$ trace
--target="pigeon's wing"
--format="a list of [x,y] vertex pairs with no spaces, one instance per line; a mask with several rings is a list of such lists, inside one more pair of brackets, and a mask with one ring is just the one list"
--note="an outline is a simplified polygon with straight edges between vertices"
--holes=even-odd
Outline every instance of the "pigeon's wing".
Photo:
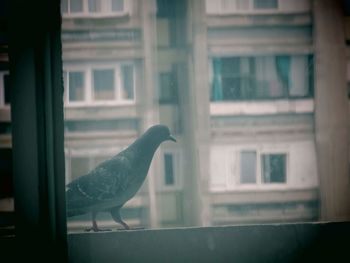
[[100,204],[102,205],[106,202],[116,199],[126,188],[129,182],[128,177],[130,175],[131,169],[130,162],[124,157],[119,157],[117,156],[102,163],[89,173],[73,181],[67,185],[67,200],[68,216],[73,211],[87,210]]

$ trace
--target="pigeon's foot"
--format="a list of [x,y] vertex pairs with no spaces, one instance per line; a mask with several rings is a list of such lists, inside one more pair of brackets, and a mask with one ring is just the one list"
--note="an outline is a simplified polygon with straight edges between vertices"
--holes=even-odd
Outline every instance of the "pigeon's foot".
[[116,222],[120,224],[124,227],[124,230],[129,230],[130,228],[122,219],[120,214],[120,210],[121,206],[116,206],[118,207],[115,207],[110,210],[112,218],[116,221],[114,222]]
[[94,213],[92,214],[93,218],[92,223],[92,227],[84,230],[87,232],[91,232],[90,231],[96,232],[111,231],[111,229],[102,229],[98,228],[97,223],[95,219],[96,215],[96,213]]

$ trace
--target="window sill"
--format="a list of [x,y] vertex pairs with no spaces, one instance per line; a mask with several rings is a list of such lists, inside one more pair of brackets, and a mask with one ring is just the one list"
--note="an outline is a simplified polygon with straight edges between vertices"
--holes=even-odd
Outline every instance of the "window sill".
[[135,105],[135,100],[130,100],[118,101],[110,100],[112,101],[108,101],[90,102],[92,103],[87,102],[65,103],[64,107],[67,108],[84,108],[103,107],[115,107],[126,106]]
[[64,109],[65,113],[65,120],[81,120],[102,119],[106,119],[127,118],[131,119],[133,118],[137,118],[138,114],[137,113],[137,108],[135,102],[130,103],[106,105],[66,105]]
[[127,131],[120,131],[117,133],[114,131],[92,131],[88,132],[82,131],[74,131],[65,132],[65,137],[67,141],[80,139],[78,140],[91,140],[100,139],[100,138],[112,140],[112,139],[116,139],[133,140],[137,138],[137,132],[133,130],[129,130]]
[[348,246],[345,241],[350,234],[350,223],[344,222],[336,223],[313,223],[237,226],[194,228],[184,228],[157,230],[116,231],[95,233],[74,233],[68,234],[68,250],[70,262],[192,262],[316,262],[319,258],[323,262],[334,262],[348,257]]
[[248,190],[243,191],[239,190],[211,191],[212,195],[212,204],[231,204],[254,203],[282,202],[299,201],[307,201],[318,200],[319,196],[317,187],[311,188],[295,189],[282,190],[270,191]]
[[119,18],[126,18],[130,16],[129,12],[125,11],[124,12],[108,13],[99,13],[101,14],[95,13],[97,14],[90,13],[86,13],[68,14],[63,14],[63,19],[99,19],[104,18],[108,19]]
[[220,116],[243,115],[265,115],[274,114],[297,113],[312,113],[314,110],[314,103],[313,99],[282,100],[258,101],[249,101],[231,102],[227,101],[223,102],[210,102],[210,112],[211,116]]
[[265,15],[293,15],[304,14],[308,14],[312,11],[310,9],[298,10],[281,10],[274,8],[271,8],[267,9],[261,9],[239,10],[232,11],[228,10],[224,10],[215,12],[208,12],[206,13],[208,17],[219,17],[236,16],[240,16],[244,15],[244,16]]

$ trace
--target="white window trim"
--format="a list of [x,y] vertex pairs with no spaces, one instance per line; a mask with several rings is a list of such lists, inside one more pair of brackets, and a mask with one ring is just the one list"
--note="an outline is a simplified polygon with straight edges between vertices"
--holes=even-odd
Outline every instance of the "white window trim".
[[[290,154],[288,148],[272,149],[263,149],[256,147],[258,148],[243,148],[237,151],[238,155],[238,172],[236,176],[231,169],[229,176],[233,177],[233,184],[228,178],[228,187],[233,190],[233,189],[238,190],[266,190],[268,191],[273,190],[277,190],[286,189],[290,188],[290,179],[289,164]],[[286,183],[262,183],[262,167],[261,158],[263,154],[284,154],[286,157]],[[241,151],[255,151],[257,156],[256,173],[256,183],[248,184],[247,183],[243,184],[240,182],[241,168],[240,164],[241,164]]]
[[[65,92],[64,99],[66,107],[80,107],[107,106],[130,105],[135,104],[136,100],[136,72],[135,65],[131,62],[124,62],[120,63],[95,63],[84,65],[66,65],[63,70],[67,75],[67,83],[64,83],[65,88]],[[111,100],[93,100],[93,69],[114,69],[115,95],[115,99]],[[85,100],[83,101],[69,101],[69,87],[68,72],[71,71],[80,71],[84,72]],[[133,91],[134,97],[131,99],[126,99],[121,97],[122,77],[121,69],[123,65],[128,65],[132,66],[133,72]]]
[[[161,155],[161,166],[160,164],[161,171],[158,177],[157,184],[158,191],[163,192],[177,191],[181,191],[183,189],[183,185],[182,166],[183,160],[182,162],[182,157],[181,150],[179,149],[165,149],[160,151]],[[166,185],[165,182],[165,170],[164,155],[166,154],[171,154],[173,157],[174,180],[174,184],[172,185]]]
[[7,109],[11,106],[10,105],[9,103],[5,103],[5,84],[4,77],[5,75],[9,75],[9,71],[0,71],[0,108],[4,108]]
[[88,0],[82,0],[83,2],[83,11],[81,12],[75,12],[71,13],[70,10],[70,3],[69,5],[70,0],[68,0],[68,12],[63,12],[62,15],[65,18],[91,18],[112,17],[120,17],[125,16],[129,14],[131,9],[132,1],[126,0],[124,0],[124,10],[122,11],[116,11],[108,10],[108,7],[111,7],[111,0],[102,0],[102,10],[104,11],[98,12],[89,12],[88,5]]
[[261,101],[220,101],[210,102],[210,112],[211,116],[220,116],[243,115],[267,115],[272,114],[295,113],[313,113],[315,107],[313,98],[301,98],[292,100],[284,99]]
[[[225,156],[225,162],[228,162],[228,165],[225,165],[225,177],[222,179],[224,180],[220,185],[216,185],[210,184],[210,192],[238,192],[261,191],[286,190],[293,189],[290,170],[290,157],[291,151],[288,145],[274,145],[276,144],[268,146],[262,145],[254,145],[240,146],[237,148],[232,148],[229,150],[224,150]],[[261,154],[286,154],[286,183],[262,183],[261,162]],[[256,174],[257,182],[252,184],[240,184],[241,166],[241,151],[255,151],[257,155]]]
[[238,9],[237,6],[233,6],[237,3],[236,2],[235,0],[231,0],[231,8],[225,7],[224,1],[228,1],[227,0],[223,0],[215,1],[215,4],[217,8],[214,12],[214,10],[210,10],[210,1],[206,0],[206,13],[210,15],[213,14],[219,14],[217,15],[224,14],[240,14],[244,13],[245,14],[249,13],[258,14],[263,14],[276,13],[280,12],[280,5],[279,0],[277,0],[277,8],[261,8],[263,9],[258,8],[254,8],[254,0],[243,0],[248,3],[246,9]]

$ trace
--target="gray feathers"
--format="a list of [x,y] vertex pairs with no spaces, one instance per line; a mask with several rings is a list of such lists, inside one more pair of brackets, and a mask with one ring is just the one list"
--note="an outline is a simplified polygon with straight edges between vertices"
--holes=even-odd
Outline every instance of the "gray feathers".
[[90,212],[95,213],[105,210],[112,211],[111,209],[115,208],[119,209],[126,202],[134,196],[141,186],[146,177],[151,161],[156,150],[163,141],[169,140],[176,141],[170,134],[169,130],[166,126],[160,125],[156,125],[147,130],[144,134],[126,149],[108,160],[100,164],[89,173],[74,180],[67,185],[66,197],[67,199],[67,215],[72,216]]

